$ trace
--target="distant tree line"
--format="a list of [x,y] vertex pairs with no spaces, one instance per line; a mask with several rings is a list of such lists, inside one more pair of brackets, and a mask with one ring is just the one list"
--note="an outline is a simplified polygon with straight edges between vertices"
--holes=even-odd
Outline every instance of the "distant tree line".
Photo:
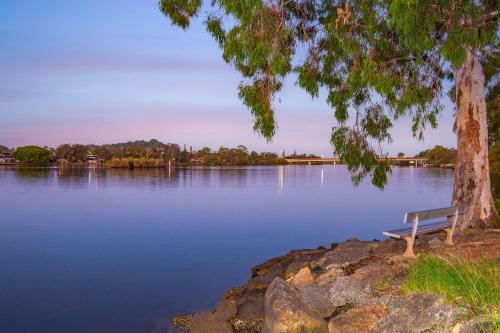
[[434,148],[423,151],[416,155],[416,157],[424,157],[429,159],[429,164],[435,167],[439,167],[446,164],[452,164],[456,163],[457,153],[456,149],[450,148],[445,147],[437,144]]
[[275,153],[268,152],[258,153],[254,151],[249,152],[248,148],[242,145],[240,145],[234,148],[221,147],[216,151],[212,151],[209,147],[205,147],[197,151],[193,151],[191,147],[188,152],[185,146],[181,152],[179,158],[179,163],[193,163],[207,165],[271,165],[284,164],[285,162],[284,158],[280,157]]
[[[143,165],[158,165],[159,161],[167,162],[172,161],[183,164],[216,165],[271,165],[286,164],[285,158],[317,158],[318,156],[311,154],[296,154],[286,155],[284,150],[281,155],[269,152],[258,153],[254,151],[249,151],[247,147],[240,145],[234,148],[222,147],[213,151],[208,146],[196,151],[185,146],[181,149],[179,145],[171,143],[166,144],[154,139],[149,141],[139,141],[101,145],[62,144],[56,148],[29,146],[20,147],[13,149],[0,145],[0,153],[6,153],[13,152],[15,158],[19,161],[27,163],[42,164],[65,160],[71,163],[84,162],[89,154],[96,155],[105,161],[114,162],[109,164],[120,166],[128,164],[124,161],[131,160],[138,161]],[[490,168],[492,188],[494,197],[500,200],[500,146],[498,142],[498,124],[491,132],[497,135],[490,135]],[[431,166],[438,167],[443,164],[455,164],[458,152],[454,149],[438,145],[433,148],[421,152],[415,157],[427,157]],[[405,153],[399,153],[397,157],[404,157]]]
[[[117,166],[128,165],[122,161],[139,161],[144,165],[158,165],[159,161],[167,162],[172,161],[183,164],[220,165],[273,165],[286,163],[284,158],[270,152],[258,153],[254,151],[249,152],[248,148],[241,145],[234,148],[221,147],[213,152],[208,146],[197,151],[185,146],[181,149],[178,144],[166,143],[166,144],[154,139],[149,141],[137,141],[122,143],[99,145],[63,144],[55,148],[31,146],[19,147],[14,150],[15,158],[19,161],[27,163],[35,163],[40,164],[65,160],[64,161],[70,163],[84,163],[89,155],[95,155],[104,161]],[[0,151],[10,152],[7,147],[0,146]]]

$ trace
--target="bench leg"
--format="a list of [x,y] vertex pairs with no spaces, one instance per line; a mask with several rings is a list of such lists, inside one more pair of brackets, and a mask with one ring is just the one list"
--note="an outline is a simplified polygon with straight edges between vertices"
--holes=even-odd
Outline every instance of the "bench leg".
[[444,242],[449,245],[454,245],[452,237],[453,237],[453,229],[451,228],[447,228],[443,230],[447,233],[446,238]]
[[407,243],[407,247],[404,253],[403,254],[404,257],[412,258],[416,258],[416,257],[413,250],[414,240],[412,237],[404,237],[404,239]]

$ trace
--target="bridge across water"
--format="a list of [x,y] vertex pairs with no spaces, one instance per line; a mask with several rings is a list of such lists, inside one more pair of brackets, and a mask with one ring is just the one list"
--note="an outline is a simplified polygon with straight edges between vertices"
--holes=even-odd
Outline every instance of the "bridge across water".
[[[343,162],[338,158],[333,157],[331,158],[314,158],[286,158],[287,163],[292,164],[343,164]],[[391,157],[386,159],[385,158],[382,160],[389,160],[389,162],[401,165],[422,166],[426,165],[429,161],[428,158],[420,157]]]

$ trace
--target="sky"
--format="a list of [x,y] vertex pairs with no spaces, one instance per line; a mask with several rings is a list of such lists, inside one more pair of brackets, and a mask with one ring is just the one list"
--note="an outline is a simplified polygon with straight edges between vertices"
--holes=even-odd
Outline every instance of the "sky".
[[[253,117],[237,97],[237,87],[242,78],[231,66],[223,62],[220,49],[202,25],[204,9],[188,30],[184,31],[171,25],[159,10],[157,0],[49,0],[0,0],[0,144],[11,148],[31,144],[54,147],[63,143],[100,144],[151,139],[188,145],[194,148],[244,145],[252,150],[261,151],[311,153],[327,156],[332,156],[332,148],[329,142],[332,126],[336,125],[332,109],[320,98],[314,100],[296,86],[294,77],[287,78],[284,89],[277,97],[275,105],[278,130],[271,144],[253,131]],[[439,144],[454,148],[457,140],[452,130],[454,112],[450,103],[445,100],[445,111],[438,117],[439,128],[425,130],[425,141],[418,141],[412,137],[410,119],[398,120],[392,131],[393,142],[383,148],[392,155],[402,152],[411,155]]]

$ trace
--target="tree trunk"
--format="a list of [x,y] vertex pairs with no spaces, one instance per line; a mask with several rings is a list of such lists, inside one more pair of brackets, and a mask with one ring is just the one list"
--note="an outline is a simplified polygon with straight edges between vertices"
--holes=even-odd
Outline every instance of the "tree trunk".
[[452,205],[463,204],[465,207],[465,213],[459,217],[457,226],[462,230],[469,227],[476,228],[489,226],[493,218],[498,217],[491,194],[488,152],[487,112],[485,99],[484,74],[481,64],[475,55],[469,50],[466,60],[460,68],[454,71],[454,77],[456,85],[457,103],[456,123],[458,156],[455,166],[453,198]]

